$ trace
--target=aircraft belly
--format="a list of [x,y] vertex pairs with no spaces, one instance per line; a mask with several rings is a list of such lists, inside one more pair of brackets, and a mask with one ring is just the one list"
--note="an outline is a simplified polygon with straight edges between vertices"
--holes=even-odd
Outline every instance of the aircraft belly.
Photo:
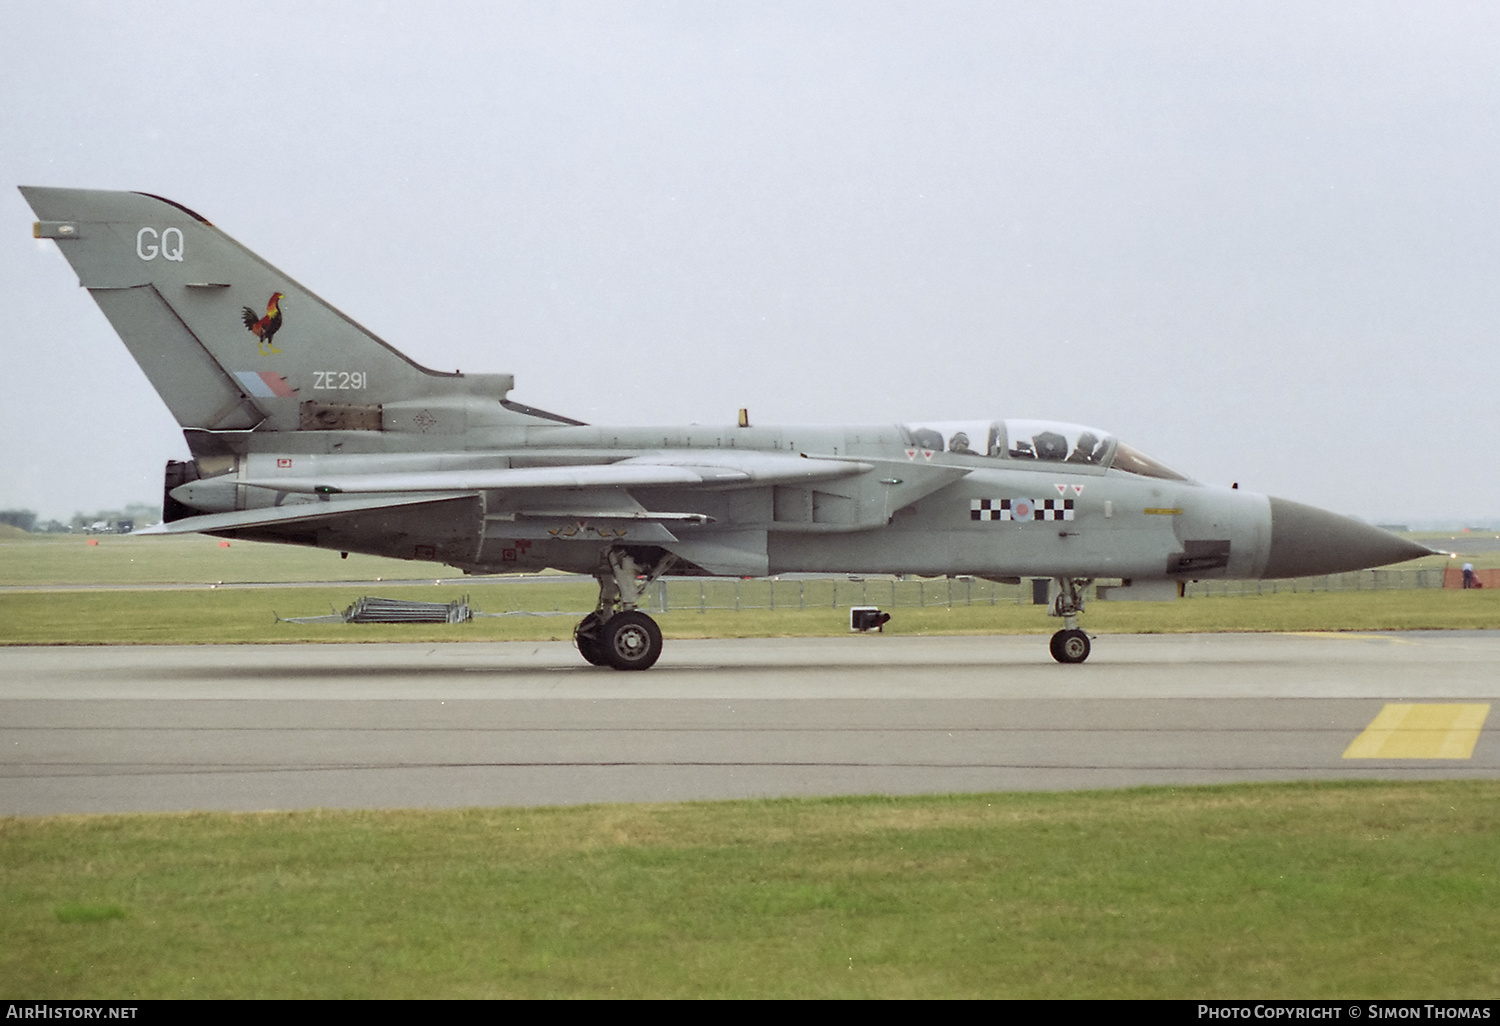
[[468,572],[481,573],[499,573],[552,570],[575,573],[592,573],[601,565],[603,551],[608,546],[598,539],[582,540],[533,539],[522,537],[487,535],[478,557],[454,562]]
[[852,534],[810,534],[779,532],[768,535],[768,572],[851,573],[892,573],[941,574],[949,572],[948,536],[946,532],[912,532],[888,529]]
[[487,521],[484,530],[485,549],[515,540],[573,542],[595,542],[603,544],[664,544],[678,541],[673,533],[661,523],[592,518],[562,519],[545,518],[496,521]]
[[741,530],[702,532],[682,539],[665,547],[673,554],[710,574],[733,576],[765,576],[771,572],[768,554],[769,536],[766,530]]
[[292,522],[284,524],[264,524],[212,532],[223,536],[299,545],[418,561],[460,564],[472,561],[478,548],[479,519],[477,501],[457,499],[418,506],[402,506],[347,512],[322,520]]
[[889,529],[855,534],[806,535],[773,533],[768,542],[770,572],[905,573],[928,575],[976,574],[1002,576],[1160,576],[1170,546],[1158,538],[1121,538],[1122,545],[1107,551],[1096,551],[1072,538],[1066,539],[1021,533],[980,535],[968,530],[938,531]]

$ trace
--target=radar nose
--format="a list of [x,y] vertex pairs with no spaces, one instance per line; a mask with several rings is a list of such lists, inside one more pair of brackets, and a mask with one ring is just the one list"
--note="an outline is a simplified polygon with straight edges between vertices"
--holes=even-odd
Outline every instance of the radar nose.
[[1282,578],[1337,573],[1381,566],[1434,554],[1435,550],[1356,520],[1303,504],[1270,497],[1271,536],[1269,557],[1261,576],[1265,578]]

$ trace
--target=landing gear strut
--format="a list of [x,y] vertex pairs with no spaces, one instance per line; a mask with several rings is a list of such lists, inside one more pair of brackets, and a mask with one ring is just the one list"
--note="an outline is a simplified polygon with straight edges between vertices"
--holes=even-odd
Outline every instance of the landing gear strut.
[[1078,627],[1078,617],[1084,609],[1083,591],[1092,580],[1087,578],[1058,577],[1059,591],[1050,608],[1049,615],[1063,617],[1065,626],[1050,638],[1050,652],[1054,659],[1063,664],[1075,664],[1084,662],[1089,656],[1091,649],[1090,637]]
[[613,667],[618,670],[645,670],[655,664],[662,650],[662,635],[653,618],[637,609],[645,592],[676,560],[670,553],[661,553],[653,561],[643,562],[626,549],[613,547],[606,550],[594,575],[601,586],[597,608],[575,627],[575,642],[582,656],[592,665]]

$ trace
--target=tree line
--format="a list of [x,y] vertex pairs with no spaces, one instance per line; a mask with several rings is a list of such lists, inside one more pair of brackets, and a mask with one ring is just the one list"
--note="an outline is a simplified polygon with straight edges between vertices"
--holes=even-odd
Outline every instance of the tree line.
[[147,503],[131,503],[120,509],[103,509],[90,512],[77,511],[66,523],[55,519],[42,520],[36,511],[29,509],[12,509],[0,510],[0,524],[9,525],[30,533],[68,533],[83,532],[100,523],[108,524],[110,530],[115,530],[123,522],[129,522],[137,528],[160,522],[161,516],[161,506]]

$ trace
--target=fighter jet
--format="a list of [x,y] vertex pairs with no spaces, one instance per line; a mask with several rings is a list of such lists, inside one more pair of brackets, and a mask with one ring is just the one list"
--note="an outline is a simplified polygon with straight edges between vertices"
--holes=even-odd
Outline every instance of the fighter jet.
[[33,234],[57,244],[183,429],[192,459],[166,463],[163,524],[136,533],[214,535],[444,563],[475,574],[552,569],[592,575],[600,585],[597,606],[575,628],[577,649],[590,664],[637,671],[654,665],[662,649],[661,631],[640,608],[646,589],[664,575],[766,576],[784,573],[966,575],[1014,583],[1025,577],[1055,579],[1050,611],[1064,621],[1050,643],[1058,663],[1082,663],[1092,647],[1078,621],[1090,583],[1100,598],[1172,599],[1187,580],[1279,578],[1340,572],[1417,558],[1432,550],[1364,523],[1288,500],[1195,482],[1097,427],[1007,417],[851,426],[735,426],[603,427],[513,402],[511,375],[447,373],[422,367],[179,203],[145,193],[21,187],[38,219]]

